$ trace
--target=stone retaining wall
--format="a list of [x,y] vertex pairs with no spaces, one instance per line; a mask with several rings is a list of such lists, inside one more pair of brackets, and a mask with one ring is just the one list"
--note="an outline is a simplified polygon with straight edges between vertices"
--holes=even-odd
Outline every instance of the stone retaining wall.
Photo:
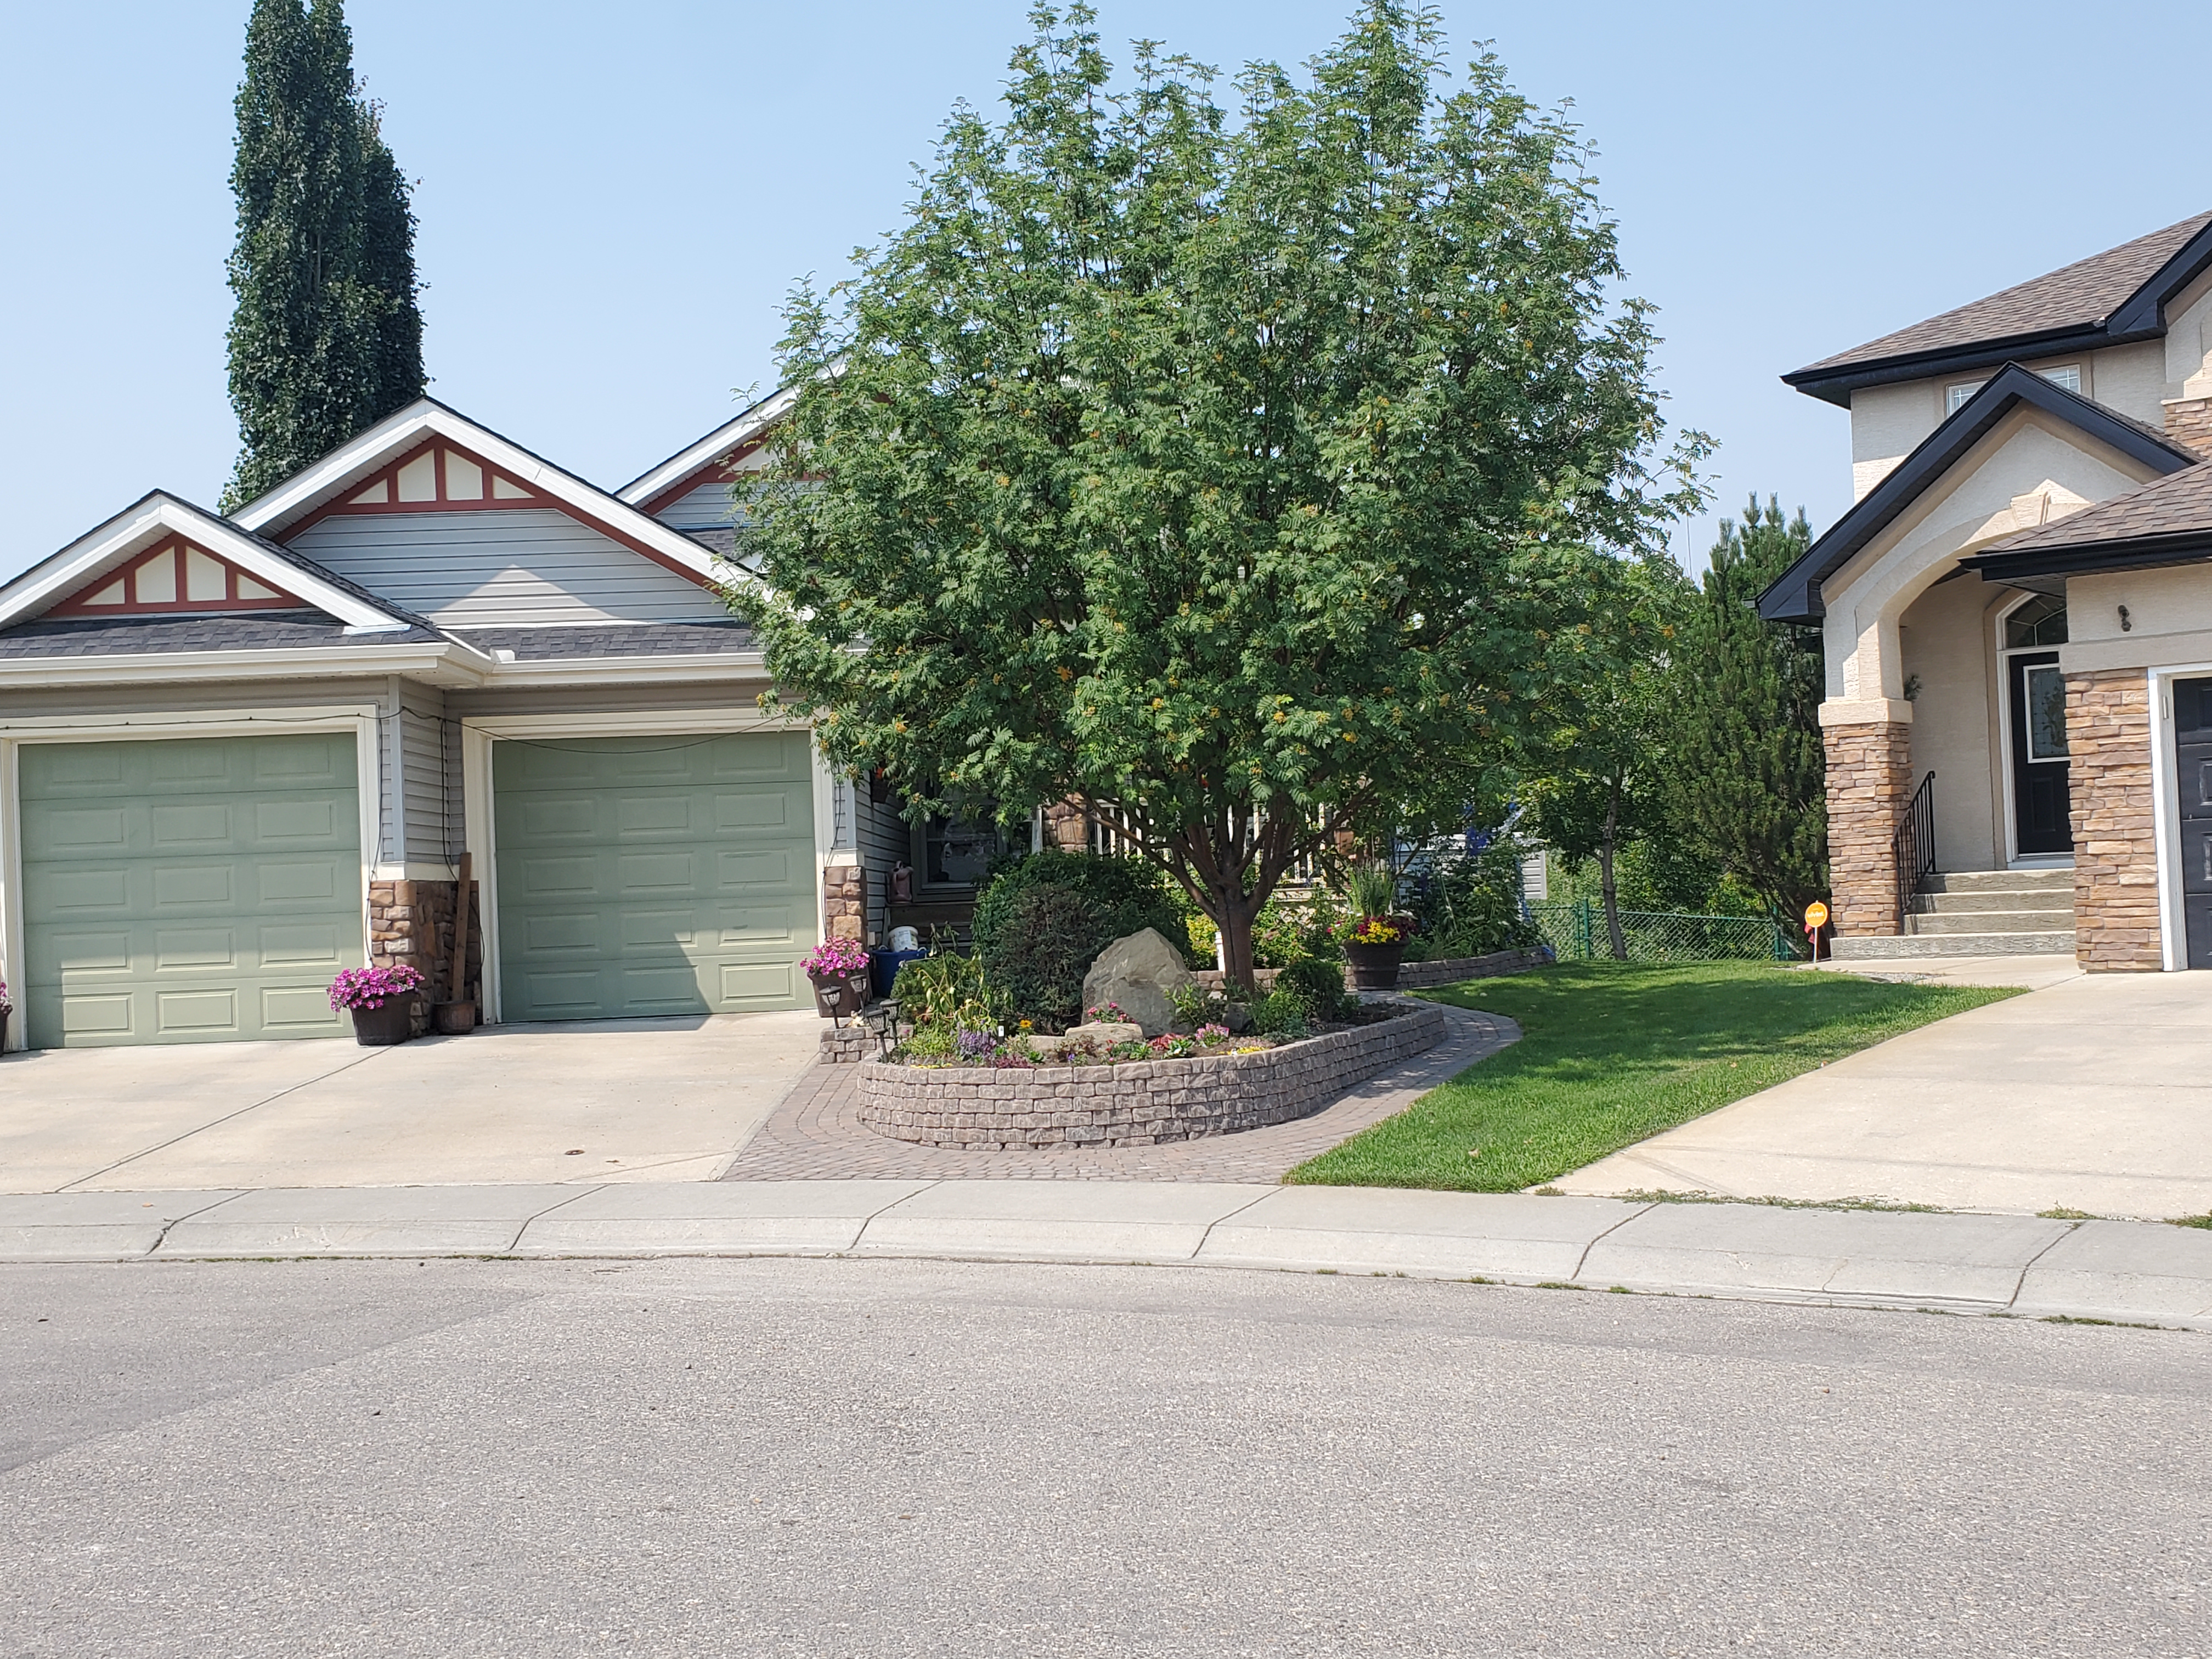
[[860,1066],[858,1116],[872,1129],[889,1137],[927,1146],[994,1150],[1060,1146],[1143,1146],[1237,1132],[1306,1117],[1332,1103],[1360,1081],[1438,1044],[1446,1034],[1446,1015],[1434,1005],[1405,1002],[1401,1017],[1253,1053],[1079,1066],[924,1068],[869,1060]]
[[1403,963],[1400,969],[1399,986],[1401,989],[1425,988],[1466,980],[1501,975],[1549,965],[1553,959],[1549,951],[1533,949],[1494,952],[1480,957]]

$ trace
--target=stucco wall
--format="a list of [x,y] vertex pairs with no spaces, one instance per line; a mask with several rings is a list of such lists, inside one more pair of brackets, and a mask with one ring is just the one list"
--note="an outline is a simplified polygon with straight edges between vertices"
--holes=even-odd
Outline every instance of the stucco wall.
[[1964,577],[1931,588],[1907,610],[1899,628],[1905,675],[1920,682],[1909,731],[1912,787],[1931,769],[1936,775],[1934,791],[1939,867],[1948,872],[2002,869],[2003,860],[1992,779],[1996,738],[1991,675],[1993,614],[2010,596],[2007,590]]
[[1934,381],[1921,381],[1864,388],[1852,393],[1850,403],[1851,448],[1854,501],[1862,498],[1935,428],[1942,416],[1942,391]]
[[[2075,577],[2068,581],[2069,644],[2062,650],[2061,662],[2070,674],[2127,667],[2171,666],[2212,663],[2212,566],[2184,567]],[[2128,607],[2130,628],[2122,629],[2118,607]]]

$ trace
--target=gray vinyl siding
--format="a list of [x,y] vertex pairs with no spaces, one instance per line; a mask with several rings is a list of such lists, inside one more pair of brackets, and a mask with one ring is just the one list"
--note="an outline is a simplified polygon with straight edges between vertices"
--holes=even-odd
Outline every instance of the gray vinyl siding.
[[853,791],[857,811],[857,837],[860,862],[867,872],[865,927],[869,935],[881,942],[887,939],[890,872],[896,865],[911,860],[910,827],[889,802],[880,807],[872,804],[867,781],[863,778]]
[[310,526],[289,544],[296,550],[398,605],[443,624],[514,625],[617,621],[726,620],[728,612],[715,594],[557,510],[530,507],[483,512],[334,514]]
[[326,705],[382,704],[388,692],[390,679],[382,674],[320,678],[258,679],[235,682],[141,682],[137,684],[9,689],[0,692],[0,720],[65,718],[71,715],[196,713],[216,710],[250,713],[255,709],[276,708],[312,709]]
[[450,864],[459,848],[460,837],[459,743],[450,728],[441,690],[410,681],[402,686],[398,732],[402,754],[401,793],[404,815],[405,860],[410,863]]
[[734,522],[730,484],[715,479],[696,487],[654,515],[663,523],[684,531],[727,527]]

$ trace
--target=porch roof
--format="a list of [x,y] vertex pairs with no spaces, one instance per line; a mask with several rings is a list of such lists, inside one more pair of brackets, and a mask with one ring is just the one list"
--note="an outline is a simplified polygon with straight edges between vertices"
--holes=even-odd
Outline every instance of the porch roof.
[[2203,461],[2055,521],[2015,535],[1961,563],[1992,580],[2212,561],[2212,461]]

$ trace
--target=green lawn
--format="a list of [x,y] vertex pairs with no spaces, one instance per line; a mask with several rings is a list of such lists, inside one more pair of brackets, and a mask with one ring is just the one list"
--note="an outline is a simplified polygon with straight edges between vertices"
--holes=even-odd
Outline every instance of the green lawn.
[[1522,1025],[1522,1040],[1421,1097],[1411,1107],[1290,1172],[1289,1182],[1508,1192],[1550,1180],[1627,1146],[1820,1065],[1929,1022],[2017,994],[2012,989],[1895,984],[1742,962],[1662,966],[1580,963],[1425,992],[1434,1000],[1509,1016]]

